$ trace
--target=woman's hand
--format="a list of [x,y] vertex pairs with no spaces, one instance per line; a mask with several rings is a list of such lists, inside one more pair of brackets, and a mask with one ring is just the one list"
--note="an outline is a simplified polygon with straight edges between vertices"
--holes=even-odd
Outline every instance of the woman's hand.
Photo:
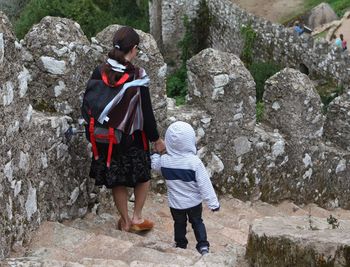
[[159,138],[158,140],[154,142],[154,148],[157,153],[161,154],[165,152],[166,152],[165,144],[163,140],[164,139]]

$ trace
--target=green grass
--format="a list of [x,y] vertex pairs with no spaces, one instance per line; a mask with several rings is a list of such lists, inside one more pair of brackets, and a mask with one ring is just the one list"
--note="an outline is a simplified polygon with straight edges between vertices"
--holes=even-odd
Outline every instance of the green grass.
[[350,1],[348,0],[306,0],[305,3],[305,7],[308,9],[310,9],[318,5],[323,2],[325,2],[329,4],[340,17],[344,15],[344,13],[348,10],[350,10]]

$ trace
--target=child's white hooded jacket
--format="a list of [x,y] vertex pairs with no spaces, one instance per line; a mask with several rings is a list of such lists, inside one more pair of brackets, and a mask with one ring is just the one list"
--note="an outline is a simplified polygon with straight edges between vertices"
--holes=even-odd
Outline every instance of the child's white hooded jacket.
[[208,174],[203,163],[196,154],[197,153],[195,145],[196,141],[194,129],[187,123],[179,121],[170,125],[166,132],[165,139],[167,154],[161,156],[157,154],[152,155],[152,169],[161,172],[166,181],[169,206],[175,209],[187,209],[199,205],[204,199],[211,210],[219,208],[219,203]]

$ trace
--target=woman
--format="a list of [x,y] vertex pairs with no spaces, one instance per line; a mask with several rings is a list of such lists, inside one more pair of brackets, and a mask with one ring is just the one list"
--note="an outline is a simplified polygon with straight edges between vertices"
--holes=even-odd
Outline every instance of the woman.
[[[85,119],[90,121],[88,128],[88,138],[92,144],[94,154],[90,170],[90,177],[95,178],[95,185],[104,185],[112,190],[115,205],[121,216],[118,222],[118,229],[125,231],[138,231],[149,230],[153,228],[153,222],[142,218],[142,211],[150,184],[150,164],[149,141],[153,142],[154,149],[159,152],[165,150],[164,142],[159,136],[156,122],[153,112],[148,85],[149,80],[144,70],[134,66],[131,62],[137,55],[140,38],[132,27],[123,27],[116,31],[113,40],[113,49],[109,52],[107,61],[95,69],[88,83],[84,98],[82,111]],[[111,142],[99,143],[95,129],[96,124],[101,129],[116,131],[109,135]],[[134,188],[135,201],[133,214],[131,219],[128,214],[128,187]],[[101,112],[95,112],[95,107],[102,106]],[[108,105],[102,105],[106,99],[108,97]],[[106,97],[105,93],[114,96],[112,101],[110,96]]]

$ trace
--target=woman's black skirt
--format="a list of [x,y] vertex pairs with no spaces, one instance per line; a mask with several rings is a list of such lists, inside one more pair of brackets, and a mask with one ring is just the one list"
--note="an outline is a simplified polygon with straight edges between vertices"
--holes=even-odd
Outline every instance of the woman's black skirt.
[[110,168],[107,167],[108,144],[104,144],[98,143],[97,146],[99,154],[99,160],[92,159],[90,170],[90,177],[95,179],[95,185],[100,186],[104,185],[108,188],[112,188],[118,186],[134,187],[139,183],[148,182],[151,178],[151,172],[150,174],[151,164],[150,155],[149,151],[144,151],[144,149],[137,146],[132,146],[126,149],[121,149],[120,145],[114,145],[113,148],[111,163]]

